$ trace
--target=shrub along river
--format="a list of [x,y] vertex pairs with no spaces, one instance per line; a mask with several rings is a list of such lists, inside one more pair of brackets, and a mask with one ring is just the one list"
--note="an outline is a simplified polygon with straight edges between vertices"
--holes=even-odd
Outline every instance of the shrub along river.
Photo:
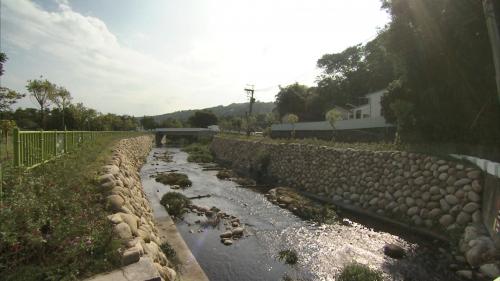
[[[177,148],[158,147],[152,150],[141,172],[143,186],[156,214],[162,207],[159,203],[162,196],[169,191],[179,192],[189,197],[208,194],[212,196],[193,200],[193,204],[209,209],[214,206],[223,212],[237,218],[244,229],[244,235],[228,246],[221,243],[220,235],[227,230],[222,221],[216,225],[208,223],[205,215],[189,212],[185,214],[183,220],[177,220],[177,227],[192,252],[211,281],[222,281],[327,280],[334,280],[344,265],[354,261],[382,271],[387,280],[413,280],[417,281],[448,280],[459,280],[449,268],[450,255],[441,245],[425,241],[406,233],[388,231],[389,227],[350,216],[344,219],[344,223],[318,225],[298,218],[289,211],[269,202],[262,191],[239,187],[235,182],[217,179],[215,170],[204,170],[205,165],[187,162],[187,154]],[[186,174],[192,182],[192,186],[184,189],[172,190],[170,186],[155,181],[154,177],[158,172],[173,171]],[[395,244],[406,250],[406,256],[401,259],[394,259],[384,255],[383,247],[388,244]],[[286,265],[278,259],[278,252],[291,248],[298,253],[298,262],[294,265]],[[168,151],[171,156],[170,161],[156,157]]]

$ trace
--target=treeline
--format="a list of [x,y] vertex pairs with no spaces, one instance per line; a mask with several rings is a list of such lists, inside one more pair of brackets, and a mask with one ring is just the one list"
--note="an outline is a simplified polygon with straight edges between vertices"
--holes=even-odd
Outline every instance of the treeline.
[[[30,98],[38,105],[39,109],[29,108],[20,108],[13,111],[11,107],[20,99],[27,96],[5,87],[0,87],[0,118],[3,131],[7,131],[16,126],[24,130],[37,130],[41,129],[48,130],[115,130],[123,131],[135,130],[139,127],[139,123],[135,117],[127,115],[103,114],[91,108],[86,107],[81,103],[72,104],[72,97],[70,92],[66,89],[40,77],[41,78],[27,81],[26,89]],[[0,53],[0,77],[4,72],[4,67],[7,57],[4,53]]]
[[42,126],[41,113],[40,109],[28,108],[20,108],[13,111],[2,112],[0,119],[5,120],[13,120],[20,129],[27,130],[37,130],[41,129],[48,130],[79,130],[103,130],[127,131],[139,129],[139,123],[135,117],[127,115],[103,114],[93,109],[86,107],[80,102],[75,104],[71,104],[64,110],[65,124],[62,124],[62,119],[63,113],[61,109],[54,108],[44,111],[45,121]]
[[500,102],[496,92],[494,64],[481,1],[417,0],[384,0],[381,7],[391,14],[392,21],[380,31],[375,39],[363,45],[352,46],[339,53],[325,54],[316,63],[323,71],[314,87],[295,84],[282,87],[276,97],[276,112],[280,118],[288,114],[296,114],[300,121],[314,121],[325,120],[325,113],[336,106],[347,107],[363,103],[362,96],[374,91],[386,89],[382,102],[382,111],[386,120],[397,125],[399,138],[407,142],[433,142],[495,145],[500,139]]
[[143,128],[147,130],[158,128],[178,128],[185,127],[206,128],[211,125],[218,125],[221,130],[226,131],[235,131],[240,132],[245,131],[249,126],[251,131],[262,131],[279,121],[275,113],[268,113],[266,114],[262,113],[254,115],[247,119],[245,116],[218,116],[210,110],[199,110],[193,112],[186,122],[175,118],[168,118],[159,122],[158,122],[152,117],[145,116],[140,119],[140,123]]

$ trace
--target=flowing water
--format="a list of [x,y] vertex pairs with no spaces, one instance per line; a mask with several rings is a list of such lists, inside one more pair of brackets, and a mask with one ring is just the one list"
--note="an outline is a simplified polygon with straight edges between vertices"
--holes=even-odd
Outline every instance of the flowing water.
[[[210,194],[212,197],[192,200],[195,205],[209,207],[215,206],[225,213],[238,217],[245,228],[245,236],[227,247],[221,243],[219,235],[226,230],[222,224],[217,227],[195,223],[206,218],[192,213],[185,214],[184,220],[177,222],[177,227],[192,252],[211,281],[279,281],[286,275],[295,280],[333,280],[345,264],[355,261],[383,271],[388,280],[428,281],[437,280],[458,280],[447,268],[447,263],[443,260],[449,256],[444,249],[438,250],[437,246],[406,235],[405,238],[353,222],[349,225],[342,224],[328,225],[315,225],[300,219],[288,211],[270,203],[262,193],[249,189],[238,187],[235,182],[217,179],[215,171],[205,171],[199,164],[187,162],[187,154],[176,148],[157,147],[153,149],[141,171],[142,183],[156,215],[166,213],[158,202],[166,192],[173,191],[180,192],[189,197]],[[156,182],[152,175],[169,170],[176,170],[187,175],[193,183],[192,187],[182,190],[171,190],[169,186]],[[406,249],[408,256],[400,260],[395,260],[384,255],[383,246],[389,243],[396,244]],[[293,249],[297,251],[299,260],[294,266],[284,264],[277,259],[278,252],[285,249]],[[154,153],[164,153],[168,150],[173,157],[170,163],[155,158]]]

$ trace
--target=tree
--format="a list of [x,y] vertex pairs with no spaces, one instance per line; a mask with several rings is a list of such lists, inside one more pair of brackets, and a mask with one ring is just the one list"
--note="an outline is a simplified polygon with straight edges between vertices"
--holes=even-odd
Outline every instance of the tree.
[[164,128],[179,128],[183,127],[182,122],[177,119],[172,118],[168,118],[164,120],[159,124],[159,127]]
[[157,123],[155,121],[153,117],[149,117],[145,116],[140,120],[140,122],[142,126],[145,130],[151,130],[157,127]]
[[4,72],[4,64],[7,60],[8,59],[5,53],[1,52],[0,53],[0,76],[2,76]]
[[286,114],[282,119],[284,123],[290,123],[292,126],[291,139],[295,138],[295,122],[296,124],[299,120],[299,118],[297,115],[293,114]]
[[40,108],[40,112],[42,128],[46,128],[46,122],[45,118],[47,109],[50,105],[56,90],[56,86],[52,83],[47,80],[43,80],[41,79],[29,80],[28,79],[28,83],[26,87],[29,92],[31,97],[37,102]]
[[340,111],[334,108],[330,110],[325,114],[325,120],[328,121],[332,128],[333,129],[335,130],[335,123],[340,119],[342,115]]
[[299,116],[303,116],[305,112],[305,106],[306,100],[308,93],[308,87],[297,83],[295,83],[284,87],[280,86],[280,90],[276,96],[276,109],[280,117],[281,118],[287,114],[291,113]]
[[66,129],[65,120],[65,110],[71,103],[72,98],[70,93],[66,88],[62,87],[56,87],[54,94],[50,97],[51,102],[53,102],[58,108],[58,109],[62,111],[62,129],[64,130]]
[[[1,119],[3,119],[3,116],[4,112],[9,111],[11,110],[11,106],[15,103],[20,99],[24,97],[24,95],[20,94],[15,91],[5,87],[0,87],[0,109]],[[7,60],[8,59],[5,53],[0,52],[0,75],[1,77],[4,73],[4,64]]]
[[196,111],[194,114],[189,117],[188,122],[192,127],[195,127],[206,128],[211,125],[215,125],[218,123],[218,119],[216,115],[212,112],[208,110],[199,110],[201,111]]
[[382,103],[384,115],[389,121],[398,122],[402,119],[393,110],[400,107],[390,106],[399,100],[411,104],[414,119],[402,133],[415,135],[414,141],[466,143],[470,144],[497,145],[500,139],[500,104],[496,96],[495,73],[491,49],[481,1],[415,0],[388,0],[383,2],[383,7],[391,13],[392,21],[385,34],[383,44],[395,64],[397,82],[386,93]]

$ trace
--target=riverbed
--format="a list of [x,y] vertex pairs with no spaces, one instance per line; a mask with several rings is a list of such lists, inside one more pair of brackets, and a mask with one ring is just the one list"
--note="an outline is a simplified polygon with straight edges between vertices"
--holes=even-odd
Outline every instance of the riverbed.
[[[283,280],[284,276],[288,276],[295,280],[334,280],[344,265],[354,262],[361,263],[382,271],[387,280],[413,280],[417,281],[448,280],[459,280],[448,268],[448,250],[430,242],[396,232],[389,233],[381,228],[373,229],[373,222],[368,223],[371,227],[356,223],[353,217],[344,218],[344,223],[329,225],[317,225],[300,219],[288,211],[269,202],[261,191],[239,187],[232,181],[218,179],[214,170],[204,170],[205,165],[187,162],[187,154],[178,148],[157,147],[152,150],[141,172],[142,184],[156,214],[164,209],[158,202],[164,194],[170,191],[180,192],[189,197],[203,195],[211,195],[207,198],[194,199],[193,204],[210,208],[214,206],[226,213],[238,218],[245,229],[245,235],[229,246],[222,244],[219,235],[226,230],[222,224],[215,226],[203,223],[207,218],[193,213],[186,214],[183,220],[177,221],[176,226],[192,252],[211,281],[266,281]],[[173,170],[186,174],[192,182],[192,187],[180,190],[172,190],[169,186],[156,182],[152,175],[161,172]],[[408,255],[399,261],[383,255],[383,247],[387,244],[395,244],[405,249]],[[277,259],[278,251],[293,248],[298,254],[298,263],[294,265],[287,265]],[[170,163],[153,157],[164,153],[168,150],[172,157]]]

